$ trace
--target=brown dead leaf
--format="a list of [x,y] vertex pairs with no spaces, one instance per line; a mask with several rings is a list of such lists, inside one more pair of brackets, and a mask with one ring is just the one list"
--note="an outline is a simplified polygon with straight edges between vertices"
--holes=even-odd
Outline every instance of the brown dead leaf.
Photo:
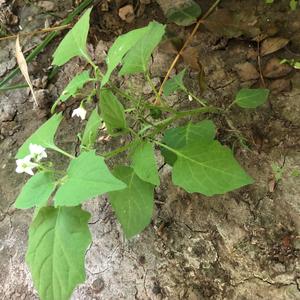
[[16,59],[21,72],[24,77],[26,81],[29,86],[31,92],[36,106],[38,106],[38,103],[34,93],[32,84],[29,76],[28,69],[27,65],[26,60],[22,52],[22,51],[19,40],[19,34],[16,39]]
[[261,45],[261,49],[260,52],[261,56],[264,56],[275,52],[281,49],[287,45],[289,41],[289,40],[284,38],[278,37],[274,37],[272,38],[268,38],[263,41]]
[[277,78],[285,76],[290,73],[293,69],[292,67],[287,64],[282,64],[280,63],[280,59],[276,58],[273,58],[268,61],[263,70],[263,75],[268,78]]
[[182,57],[185,63],[193,69],[199,71],[201,71],[201,67],[199,63],[199,54],[197,48],[193,47],[187,47],[182,53]]
[[204,21],[204,25],[212,32],[218,35],[227,37],[228,38],[235,38],[244,35],[248,36],[253,37],[257,36],[260,32],[257,18],[252,11],[231,11],[227,9],[217,9]]
[[119,9],[119,17],[124,21],[128,23],[131,23],[135,18],[134,9],[132,5],[130,4],[124,6]]
[[258,79],[259,78],[259,74],[254,65],[248,62],[244,62],[246,63],[243,63],[235,65],[235,68],[238,74],[242,81],[246,81]]
[[271,82],[268,87],[272,92],[272,93],[277,94],[283,92],[287,92],[291,90],[291,81],[288,79],[278,79]]

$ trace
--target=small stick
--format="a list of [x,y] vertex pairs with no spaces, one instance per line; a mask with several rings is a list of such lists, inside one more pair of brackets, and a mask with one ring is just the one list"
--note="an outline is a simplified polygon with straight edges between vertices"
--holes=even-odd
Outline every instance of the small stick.
[[[170,66],[164,79],[162,83],[158,92],[158,95],[161,96],[161,93],[162,95],[164,85],[168,79],[172,71],[179,59],[185,49],[192,40],[198,29],[201,24],[203,24],[205,19],[210,15],[220,2],[222,0],[216,0],[215,2],[205,14],[202,18],[200,18],[194,27],[191,33],[178,53]],[[160,105],[160,98],[156,98],[154,105]]]
[[41,29],[30,32],[21,33],[4,37],[0,38],[0,41],[13,39],[17,38],[18,34],[21,37],[26,36],[30,36],[38,34],[46,33],[49,32],[62,30],[67,28],[71,28],[72,26],[72,24],[66,24],[68,25],[64,25],[53,27]]

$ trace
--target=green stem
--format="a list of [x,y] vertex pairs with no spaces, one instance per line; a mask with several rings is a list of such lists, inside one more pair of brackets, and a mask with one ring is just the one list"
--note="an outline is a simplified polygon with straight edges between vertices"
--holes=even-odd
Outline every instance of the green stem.
[[119,154],[127,150],[133,146],[134,146],[135,143],[137,143],[137,140],[135,140],[131,141],[131,142],[112,151],[102,154],[102,156],[106,159],[110,158]]
[[[43,42],[36,47],[26,58],[27,63],[33,60],[39,53],[43,51],[46,46],[57,36],[59,32],[55,31],[54,31],[49,34],[46,37]],[[79,14],[88,6],[94,1],[92,0],[84,0],[81,4],[76,7],[66,18],[61,24],[62,25],[66,25],[70,23],[73,19],[73,18]],[[9,73],[5,78],[0,81],[0,90],[2,90],[3,86],[9,81],[17,75],[20,71],[19,67],[16,67],[15,69],[10,72]]]
[[53,151],[54,150],[62,154],[63,155],[64,155],[70,158],[71,159],[75,159],[76,157],[72,155],[67,152],[56,146],[52,146],[50,147]]

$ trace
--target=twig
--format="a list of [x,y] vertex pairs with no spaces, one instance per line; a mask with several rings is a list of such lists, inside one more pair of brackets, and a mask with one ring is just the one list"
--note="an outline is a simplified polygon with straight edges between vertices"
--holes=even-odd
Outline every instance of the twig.
[[259,69],[260,77],[261,81],[263,85],[263,87],[267,87],[266,86],[264,78],[262,71],[261,61],[260,48],[260,41],[258,41],[257,44],[258,45],[257,48],[257,60]]
[[[38,34],[46,33],[48,32],[57,31],[69,28],[73,27],[72,26],[72,24],[66,24],[68,25],[64,25],[53,27],[41,29],[30,32],[20,33],[19,34],[20,37],[26,36],[30,36]],[[14,39],[19,35],[16,34],[14,35],[12,35],[4,37],[0,37],[0,41]]]
[[[200,18],[193,29],[191,33],[178,53],[170,66],[164,79],[160,87],[159,92],[158,91],[159,96],[162,94],[164,85],[168,79],[172,71],[179,59],[185,49],[192,40],[198,29],[201,24],[203,24],[205,19],[210,15],[220,2],[222,0],[216,0],[215,2],[209,9],[202,18]],[[160,105],[160,98],[156,98],[155,105]]]

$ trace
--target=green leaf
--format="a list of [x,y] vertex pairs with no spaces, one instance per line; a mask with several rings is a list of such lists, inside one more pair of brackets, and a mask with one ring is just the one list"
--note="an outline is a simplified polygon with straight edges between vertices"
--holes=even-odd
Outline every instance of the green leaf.
[[39,172],[29,179],[24,186],[16,200],[15,205],[16,208],[23,209],[31,208],[35,206],[42,206],[46,204],[50,196],[55,188],[55,181],[54,181],[51,173],[47,172]]
[[113,44],[109,50],[108,53],[106,60],[107,66],[107,71],[105,75],[103,77],[101,83],[101,87],[103,87],[109,80],[110,76],[112,72],[118,65],[122,60],[125,55],[148,31],[148,27],[144,27],[139,29],[133,30],[129,32],[118,37]]
[[253,183],[252,178],[248,176],[235,159],[230,149],[221,145],[217,140],[209,143],[205,142],[200,142],[189,144],[182,148],[177,150],[173,150],[178,157],[173,167],[172,176],[173,183],[183,188],[190,193],[196,192],[201,193],[207,196],[212,196],[218,194],[223,194],[246,185]]
[[62,119],[62,117],[61,113],[54,115],[35,131],[23,144],[19,149],[16,155],[16,158],[20,159],[25,157],[26,155],[30,154],[29,147],[30,143],[40,145],[46,148],[54,148],[56,147],[54,143],[54,137],[57,129]]
[[154,185],[159,185],[159,181],[160,183],[157,167],[154,150],[153,144],[149,142],[143,141],[138,144],[135,148],[131,158],[132,162],[132,167],[137,175],[144,181],[148,182]]
[[55,196],[55,205],[75,206],[91,198],[108,192],[122,189],[127,186],[121,181],[117,179],[111,174],[104,161],[104,158],[95,154],[95,151],[90,151],[88,152],[84,152],[78,157],[72,160],[67,170],[67,176],[58,190]]
[[169,9],[166,15],[166,16],[170,22],[171,21],[178,25],[183,26],[188,26],[196,22],[197,18],[201,15],[201,9],[199,5],[194,1],[190,0],[191,1],[183,1],[184,5],[181,7],[176,7],[176,5]]
[[51,207],[42,207],[39,211],[29,229],[29,237],[28,248],[26,256],[26,261],[30,269],[34,283],[42,300],[68,300],[77,284],[84,282],[85,278],[84,260],[87,247],[91,242],[91,235],[87,224],[90,217],[89,213],[84,211],[79,207],[70,207],[72,208],[62,207],[57,208]]
[[91,149],[95,143],[97,136],[98,130],[101,123],[101,118],[99,115],[96,107],[92,112],[89,118],[84,131],[83,136],[81,140],[81,145],[89,149]]
[[101,116],[103,119],[107,128],[109,134],[113,135],[121,131],[124,131],[127,127],[127,125],[125,117],[124,107],[123,106],[109,89],[105,89],[100,91],[100,104]]
[[156,22],[151,22],[147,27],[148,29],[145,35],[136,43],[134,47],[132,47],[126,55],[123,60],[123,65],[118,75],[133,74],[141,72],[146,72],[148,68],[148,64],[152,53],[161,40],[165,32],[165,26]]
[[57,100],[56,100],[51,109],[51,113],[53,113],[56,107],[59,102],[63,102],[67,101],[70,97],[75,95],[77,91],[78,90],[82,88],[88,81],[92,80],[89,76],[89,71],[85,71],[77,75],[70,81]]
[[85,59],[90,60],[87,50],[86,45],[87,37],[89,29],[89,23],[90,15],[92,8],[91,8],[86,10],[86,11],[83,15],[70,31],[66,35],[57,48],[53,55],[53,60],[52,64],[60,66],[66,63],[72,58],[76,56],[84,57]]
[[290,0],[290,6],[291,10],[296,10],[298,4],[298,0]]
[[236,98],[234,102],[239,106],[243,108],[255,108],[259,106],[264,104],[267,100],[269,95],[269,90],[267,89],[251,89],[243,88],[237,93]]
[[165,96],[168,96],[178,90],[184,90],[186,89],[183,82],[183,78],[185,74],[186,68],[179,73],[170,79],[166,82],[163,88],[163,92]]
[[115,176],[127,184],[127,188],[122,190],[109,193],[109,200],[116,214],[118,219],[121,224],[127,238],[130,238],[140,233],[150,222],[152,217],[153,209],[154,186],[149,183],[142,181],[134,172],[132,168],[124,166],[119,166],[112,172]]
[[[198,142],[209,143],[213,141],[215,137],[216,130],[215,126],[213,122],[209,120],[205,120],[198,123],[194,124],[190,122],[185,126],[168,129],[165,133],[162,142],[168,146],[174,149],[179,149],[183,147],[189,143]],[[162,147],[161,150],[163,156],[164,156],[165,160],[169,165],[173,165],[176,161],[177,157],[175,153],[166,149]]]

